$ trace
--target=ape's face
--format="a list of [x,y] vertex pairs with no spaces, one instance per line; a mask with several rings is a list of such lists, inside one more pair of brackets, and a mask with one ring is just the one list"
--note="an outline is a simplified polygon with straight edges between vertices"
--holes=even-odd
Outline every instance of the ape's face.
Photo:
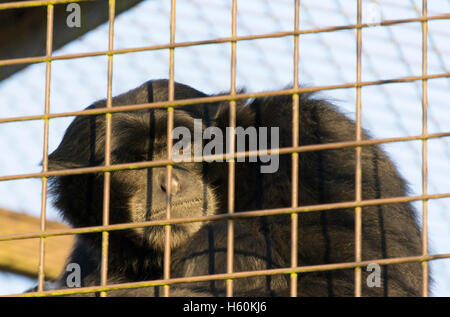
[[[168,182],[166,178],[167,172],[166,165],[158,167],[120,170],[111,172],[110,208],[109,223],[140,222],[166,219]],[[112,114],[111,147],[111,164],[164,160],[167,160],[167,112],[163,110]],[[171,218],[197,217],[214,214],[217,208],[211,181],[205,178],[205,162],[188,162],[172,165],[171,194]],[[65,176],[55,180],[56,206],[61,209],[68,220],[77,227],[101,224],[103,195],[103,172],[93,175]],[[104,164],[104,149],[105,123],[104,116],[78,118],[71,125],[58,149],[50,155],[50,169],[57,169],[96,165],[100,166]],[[164,246],[164,226],[151,226],[132,230],[134,234],[123,233],[137,243],[161,250]],[[202,226],[203,222],[172,224],[171,247],[175,248],[192,235]],[[174,127],[186,127],[193,132],[193,118],[183,111],[175,111]]]
[[[113,163],[121,163],[141,161],[155,161],[167,159],[167,115],[166,111],[136,113],[123,117],[118,117],[113,126],[112,159]],[[144,169],[119,171],[113,173],[112,177],[113,183],[122,193],[126,192],[126,201],[121,202],[128,213],[131,222],[140,222],[167,219],[168,186],[167,177],[167,170],[165,166]],[[171,218],[198,217],[215,213],[216,209],[213,190],[205,176],[204,163],[200,162],[188,162],[172,166],[171,189]],[[175,248],[198,230],[201,226],[202,222],[195,222],[172,225],[171,247]],[[164,248],[164,226],[151,226],[135,230],[143,241],[156,248]],[[176,112],[174,127],[186,127],[193,132],[193,118],[182,112]]]
[[[167,211],[167,172],[165,166],[131,171],[119,171],[113,173],[112,178],[113,191],[127,188],[128,194],[120,209],[112,209],[111,213],[126,211],[131,221],[136,223],[140,222],[166,219]],[[216,209],[213,190],[202,177],[202,163],[184,163],[186,164],[173,166],[172,171],[171,206],[171,219],[194,217],[214,214]],[[151,226],[134,230],[141,240],[151,246],[162,249],[164,245],[164,226]],[[175,248],[192,235],[201,227],[202,222],[172,224],[171,247]],[[110,218],[114,218],[113,213]]]

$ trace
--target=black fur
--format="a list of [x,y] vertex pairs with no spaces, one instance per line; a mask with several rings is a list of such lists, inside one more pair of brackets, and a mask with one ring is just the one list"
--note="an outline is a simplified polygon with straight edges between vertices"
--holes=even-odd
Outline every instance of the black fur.
[[[299,205],[311,205],[355,200],[355,148],[299,153]],[[420,231],[415,220],[415,212],[409,203],[364,207],[362,213],[362,260],[421,255]],[[298,262],[300,266],[354,261],[354,209],[299,213]],[[289,267],[291,226],[290,214],[235,220],[234,272]],[[226,273],[227,222],[172,225],[171,277]],[[110,223],[134,222],[164,218],[165,193],[161,185],[165,183],[165,167],[159,168],[116,171],[111,176]],[[227,164],[222,162],[205,163],[184,163],[173,169],[175,180],[172,217],[184,217],[227,212]],[[108,270],[109,282],[127,282],[162,278],[162,261],[164,238],[164,227],[110,232],[109,263]],[[165,109],[112,114],[112,163],[166,159],[167,114]],[[261,162],[236,163],[235,211],[291,207],[291,155],[281,155],[277,173],[260,173]],[[56,206],[74,227],[100,225],[102,217],[103,173],[55,177],[52,186]],[[103,165],[104,159],[105,115],[77,117],[68,129],[60,145],[49,157],[51,170],[88,166]],[[300,94],[300,145],[320,144],[355,140],[355,124],[331,105],[308,94]],[[292,96],[277,96],[237,102],[237,127],[280,127],[280,147],[292,146]],[[363,200],[407,195],[407,187],[387,155],[376,145],[362,148],[362,180]],[[367,273],[363,267],[362,296],[420,296],[421,268],[419,263],[382,266],[381,287],[368,287],[366,283]],[[352,296],[354,292],[354,269],[298,274],[298,296]],[[228,126],[229,111],[228,102],[177,107],[175,111],[175,126],[185,126],[193,130],[193,118],[202,118],[204,126],[217,126],[223,129]],[[100,234],[86,234],[80,237],[69,261],[82,264],[83,285],[99,285]],[[289,296],[289,275],[275,275],[234,280],[234,296]],[[125,94],[113,98],[113,106],[167,100],[167,80],[149,82]],[[225,280],[172,286],[172,296],[221,296],[225,295]],[[198,98],[206,95],[185,85],[175,84],[175,99]],[[127,296],[159,296],[157,287],[133,290],[115,291],[110,295]],[[104,99],[88,108],[105,107]],[[59,282],[64,287],[64,275]]]

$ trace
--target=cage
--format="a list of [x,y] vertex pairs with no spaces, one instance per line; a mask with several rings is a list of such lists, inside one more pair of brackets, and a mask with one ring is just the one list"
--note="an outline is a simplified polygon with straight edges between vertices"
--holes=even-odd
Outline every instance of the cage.
[[[1,1],[0,6],[1,27],[0,54],[0,142],[1,152],[0,183],[2,216],[0,228],[0,292],[4,295],[22,293],[37,285],[36,289],[23,295],[34,296],[96,292],[106,296],[110,289],[163,285],[161,294],[170,295],[170,288],[178,283],[196,281],[195,277],[170,278],[170,247],[166,252],[163,274],[159,280],[107,284],[107,252],[103,253],[100,285],[56,291],[44,282],[60,275],[75,234],[94,232],[102,234],[103,245],[107,246],[110,232],[132,227],[136,224],[109,225],[108,207],[104,208],[105,221],[97,227],[70,229],[52,204],[48,191],[48,178],[59,174],[48,170],[48,156],[59,144],[66,128],[75,116],[88,114],[82,110],[96,100],[112,97],[136,87],[149,79],[167,78],[170,82],[185,83],[209,94],[226,91],[219,99],[229,101],[231,112],[240,99],[276,95],[294,95],[306,91],[313,91],[334,103],[360,126],[369,130],[377,143],[388,153],[410,186],[409,195],[377,203],[411,202],[417,211],[417,220],[422,229],[422,254],[406,258],[378,259],[380,264],[414,261],[422,263],[423,296],[450,296],[449,238],[450,234],[448,162],[449,158],[450,114],[448,109],[450,48],[447,43],[450,5],[447,1],[385,0],[268,1],[263,0],[229,1],[220,0],[208,1],[96,1],[56,0],[52,1]],[[350,267],[356,271],[355,296],[361,296],[361,271],[368,265],[356,250],[354,262],[329,265],[328,270]],[[290,296],[302,295],[295,286],[305,269],[294,261],[290,267],[275,270],[271,273],[288,275],[291,283]],[[210,279],[227,279],[227,295],[233,295],[233,281],[258,273],[234,272],[230,263],[227,271]],[[155,107],[176,108],[187,104],[169,97],[169,102],[143,105],[141,109]],[[232,229],[235,216],[231,194],[228,213],[217,218],[227,222]],[[112,165],[106,158],[105,165],[94,170],[106,174],[128,167]],[[358,219],[366,203],[360,196],[350,203]],[[279,213],[290,214],[295,224],[303,207],[295,205]],[[355,135],[355,141],[344,146],[355,148],[355,153],[368,144]],[[233,229],[228,234],[229,243],[228,260],[233,263]],[[297,146],[289,152],[295,157],[305,149]],[[429,290],[427,267],[431,267],[433,282]],[[355,245],[361,245],[361,230],[356,230]],[[107,119],[112,110],[108,106],[100,112]],[[167,229],[176,222],[160,221]],[[104,195],[110,196],[107,180]],[[293,229],[292,239],[298,239],[298,233]],[[79,26],[75,15],[78,11],[80,15]],[[354,186],[361,188],[360,179]],[[151,161],[141,167],[151,167]],[[230,185],[234,182],[230,171]]]

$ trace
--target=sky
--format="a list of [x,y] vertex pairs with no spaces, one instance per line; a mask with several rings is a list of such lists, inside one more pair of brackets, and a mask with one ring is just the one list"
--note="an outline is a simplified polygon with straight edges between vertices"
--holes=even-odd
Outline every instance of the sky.
[[[389,26],[375,26],[363,30],[362,80],[367,81],[421,75],[421,25],[417,23]],[[404,83],[362,87],[362,124],[375,139],[422,134],[421,82]],[[300,35],[300,83],[308,87],[348,83],[356,81],[356,34],[354,30]],[[237,86],[251,92],[274,90],[287,87],[292,84],[293,68],[293,37],[238,42],[237,46]],[[83,109],[93,102],[106,97],[106,85],[107,57],[101,56],[52,62],[50,106],[52,112],[63,112]],[[230,87],[230,43],[180,48],[175,49],[175,80],[208,93],[227,91]],[[169,43],[170,1],[148,0],[116,18],[114,48],[126,48]],[[176,41],[182,42],[227,37],[231,34],[231,0],[178,0],[176,12]],[[0,176],[40,171],[43,141],[43,121],[0,124]],[[45,64],[34,64],[0,83],[0,118],[44,113]],[[237,35],[251,35],[292,30],[294,22],[293,0],[239,0],[238,5]],[[150,79],[168,78],[169,54],[166,49],[113,56],[113,95],[125,92]],[[305,30],[323,27],[356,24],[356,2],[351,0],[301,0],[300,29]],[[41,181],[27,180],[0,182],[0,207],[39,216],[41,193]],[[421,141],[384,144],[383,149],[390,155],[409,185],[411,195],[421,195]],[[428,194],[450,192],[450,138],[428,140]],[[428,80],[429,113],[428,128],[430,133],[450,131],[450,78]],[[450,20],[437,20],[428,22],[429,31],[428,74],[448,73],[450,66]],[[429,200],[429,236],[432,254],[450,253],[450,199]],[[363,22],[375,22],[381,19],[405,19],[420,16],[421,2],[414,0],[363,0]],[[77,40],[54,52],[54,55],[107,50],[108,25],[104,24]],[[450,296],[450,260],[439,260],[430,263],[435,282],[431,292],[433,296]],[[332,101],[351,118],[355,117],[356,89],[340,89],[320,92],[320,96]],[[37,282],[9,273],[0,273],[0,295],[22,292]],[[55,149],[72,118],[59,118],[50,120],[49,152]],[[429,4],[429,15],[450,13],[450,0],[431,0]],[[48,219],[61,221],[57,211],[48,200]],[[421,213],[421,201],[415,205],[419,217]]]

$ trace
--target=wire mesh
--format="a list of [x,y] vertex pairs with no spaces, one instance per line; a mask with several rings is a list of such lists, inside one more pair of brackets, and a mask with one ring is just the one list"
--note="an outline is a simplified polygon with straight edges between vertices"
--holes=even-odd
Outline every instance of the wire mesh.
[[[450,19],[450,15],[439,12],[429,14],[426,0],[422,0],[422,9],[418,10],[414,1],[410,5],[421,15],[413,18],[392,19],[369,23],[363,23],[363,1],[358,0],[356,7],[356,23],[351,25],[349,16],[343,10],[346,24],[342,25],[302,29],[300,13],[315,6],[294,0],[293,30],[246,35],[238,35],[238,1],[233,0],[231,7],[231,36],[211,39],[179,42],[175,40],[176,2],[172,0],[170,8],[170,43],[119,49],[114,48],[115,0],[109,0],[109,11],[108,50],[83,53],[72,53],[55,56],[52,51],[53,25],[53,9],[55,5],[80,1],[33,1],[0,3],[0,11],[26,7],[47,6],[47,39],[45,56],[18,58],[0,60],[0,67],[19,64],[45,63],[46,69],[44,114],[30,115],[17,115],[0,119],[0,124],[34,121],[44,121],[43,161],[41,172],[27,173],[9,173],[0,177],[0,181],[40,178],[42,182],[41,211],[40,216],[41,223],[40,232],[34,233],[0,235],[0,242],[34,238],[40,238],[38,281],[37,292],[24,294],[28,296],[38,296],[98,292],[104,297],[111,290],[160,285],[164,285],[164,296],[170,296],[169,286],[180,283],[226,279],[226,296],[233,296],[233,279],[278,274],[290,274],[291,296],[297,296],[297,281],[299,273],[350,268],[355,269],[355,296],[361,296],[361,269],[371,263],[388,264],[421,261],[423,270],[423,296],[428,296],[428,262],[432,260],[450,258],[450,253],[429,255],[428,250],[428,200],[450,198],[450,192],[442,191],[437,194],[428,194],[428,152],[427,145],[430,140],[449,137],[450,133],[444,128],[443,132],[433,133],[428,132],[429,113],[428,108],[428,81],[440,79],[448,80],[450,75],[443,59],[437,59],[442,71],[432,74],[428,70],[429,35],[428,26],[430,22]],[[290,208],[234,212],[235,160],[239,157],[246,157],[259,154],[259,150],[235,154],[233,138],[230,145],[231,152],[222,156],[228,163],[228,214],[190,218],[172,218],[170,199],[173,160],[169,149],[167,160],[120,164],[111,164],[111,119],[113,113],[160,108],[168,108],[168,134],[173,130],[173,108],[204,102],[230,101],[230,127],[236,127],[236,100],[279,95],[292,95],[293,117],[292,121],[293,133],[292,147],[278,149],[272,152],[279,154],[290,153],[292,158],[292,203]],[[361,207],[412,201],[422,201],[422,255],[365,261],[361,257]],[[414,140],[422,142],[422,191],[420,195],[367,200],[362,200],[361,169],[361,147],[377,144],[395,143]],[[362,106],[361,90],[365,87],[382,87],[383,95],[388,96],[385,88],[387,84],[421,82],[422,134],[372,140],[361,140]],[[298,159],[299,152],[354,147],[356,152],[355,200],[350,202],[305,206],[298,205]],[[282,214],[290,214],[292,223],[291,267],[248,272],[233,272],[234,237],[233,224],[235,219]],[[355,262],[309,266],[299,266],[297,261],[298,213],[340,209],[346,207],[355,209]],[[45,239],[53,236],[94,232],[102,232],[101,286],[61,290],[44,290],[44,264],[45,248]],[[227,273],[208,276],[170,278],[170,255],[171,225],[186,222],[217,221],[226,220],[228,224]],[[158,166],[166,166],[167,196],[166,220],[109,225],[110,172],[127,169],[148,168]],[[348,89],[356,89],[356,141],[319,145],[299,146],[298,120],[299,116],[298,94],[303,92]],[[82,174],[102,172],[104,176],[103,222],[101,226],[61,230],[46,230],[47,178],[53,176]],[[165,226],[164,279],[132,283],[108,284],[108,236],[111,231],[145,227],[148,226]],[[397,25],[408,25],[420,22],[422,38],[421,75],[410,75],[384,79],[363,80],[362,76],[365,69],[361,59],[370,52],[364,52],[363,43],[364,39],[363,32],[373,27],[384,28]],[[105,162],[103,166],[52,171],[48,171],[49,121],[58,118],[93,115],[104,113],[106,120]],[[80,111],[50,112],[50,93],[52,66],[55,62],[96,56],[107,56],[107,82],[106,107]],[[161,50],[169,50],[169,102],[155,102],[144,104],[112,107],[113,86],[113,58],[122,55]],[[356,35],[356,79],[344,83],[299,87],[299,59],[302,55],[299,45],[302,36],[315,35],[339,31],[354,31]],[[261,92],[237,93],[237,46],[242,42],[272,39],[293,38],[293,83],[292,88]],[[175,61],[175,50],[200,47],[230,43],[230,94],[218,96],[174,101]],[[436,44],[430,44],[435,55],[442,56]],[[400,60],[408,67],[407,60],[400,51]],[[221,156],[202,157],[202,161],[210,160]],[[168,138],[168,149],[172,148],[172,140]],[[338,64],[331,56],[332,62],[338,68]],[[397,5],[389,1],[390,6]]]

